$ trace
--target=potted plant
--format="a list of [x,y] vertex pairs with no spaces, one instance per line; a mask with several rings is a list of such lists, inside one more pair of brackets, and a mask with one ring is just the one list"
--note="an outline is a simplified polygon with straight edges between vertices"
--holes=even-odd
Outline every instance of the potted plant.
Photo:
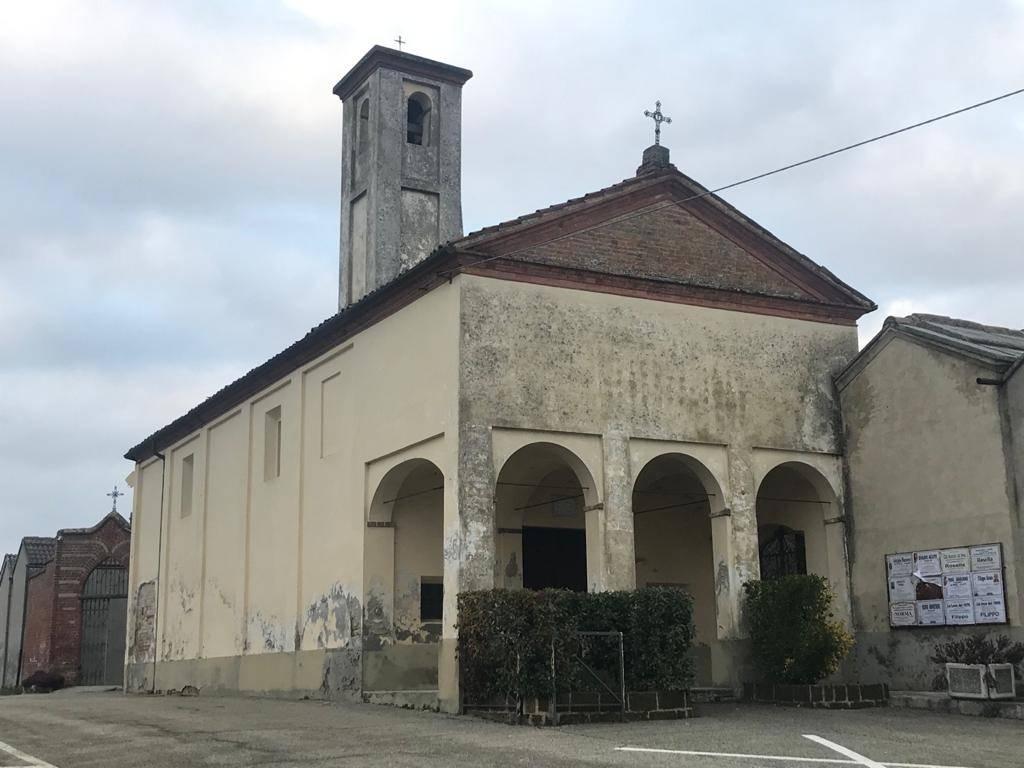
[[949,695],[954,698],[987,699],[1011,699],[1016,697],[1015,675],[1017,667],[1024,658],[1024,643],[1014,642],[1005,634],[992,638],[985,635],[970,635],[963,638],[936,645],[930,660],[945,667]]

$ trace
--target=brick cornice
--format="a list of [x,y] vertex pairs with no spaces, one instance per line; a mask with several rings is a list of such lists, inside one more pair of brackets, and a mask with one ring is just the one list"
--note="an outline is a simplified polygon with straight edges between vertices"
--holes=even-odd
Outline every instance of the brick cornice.
[[810,302],[689,285],[571,269],[544,264],[520,261],[495,260],[477,264],[469,263],[460,266],[459,271],[466,274],[504,280],[618,295],[635,298],[716,308],[734,311],[843,325],[854,326],[862,311],[848,306]]

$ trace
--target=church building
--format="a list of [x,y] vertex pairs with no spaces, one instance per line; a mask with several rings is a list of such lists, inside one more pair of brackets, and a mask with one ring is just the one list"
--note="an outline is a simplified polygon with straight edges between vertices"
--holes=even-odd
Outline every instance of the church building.
[[837,596],[837,614],[852,627],[842,420],[834,379],[858,354],[856,321],[876,304],[677,169],[660,142],[645,149],[634,174],[603,189],[465,235],[461,230],[461,93],[471,71],[375,46],[334,87],[343,105],[339,311],[299,340],[127,451],[135,465],[126,676],[127,690],[203,689],[354,698],[458,708],[456,595],[480,588],[622,590],[650,584],[683,586],[695,600],[697,685],[737,687],[745,675],[740,609],[742,584],[759,576],[803,570],[827,577]]

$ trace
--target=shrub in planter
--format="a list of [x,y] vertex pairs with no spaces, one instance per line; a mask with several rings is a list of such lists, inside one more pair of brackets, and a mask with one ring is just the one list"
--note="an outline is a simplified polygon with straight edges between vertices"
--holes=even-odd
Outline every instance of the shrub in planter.
[[22,687],[24,691],[34,693],[48,693],[63,688],[65,683],[64,677],[58,673],[50,672],[45,672],[40,670],[33,673],[27,677],[22,682]]
[[1024,643],[1014,642],[1005,634],[992,638],[982,634],[978,634],[936,645],[930,660],[938,664],[954,663],[978,665],[999,664],[1013,664],[1016,668],[1024,659]]
[[817,575],[791,575],[768,581],[756,581],[745,584],[745,613],[751,640],[754,665],[763,679],[771,682],[793,684],[813,684],[833,673],[852,648],[853,638],[832,613],[833,594],[826,580]]
[[942,685],[953,698],[1014,698],[1016,685],[1014,678],[1020,676],[1019,666],[1024,657],[1024,643],[1014,642],[1005,634],[992,638],[980,633],[936,645],[930,660],[945,667]]
[[[561,590],[489,590],[459,593],[458,601],[459,654],[462,690],[467,701],[480,704],[495,700],[513,705],[530,696],[548,697],[556,685],[559,692],[577,688],[585,677],[573,658],[584,649],[589,666],[609,673],[609,683],[617,685],[618,643],[608,638],[593,638],[582,647],[576,632],[623,632],[623,657],[628,690],[685,690],[692,679],[691,645],[693,636],[692,603],[690,597],[680,590],[655,587],[623,592],[577,593]],[[552,681],[552,651],[557,673]]]

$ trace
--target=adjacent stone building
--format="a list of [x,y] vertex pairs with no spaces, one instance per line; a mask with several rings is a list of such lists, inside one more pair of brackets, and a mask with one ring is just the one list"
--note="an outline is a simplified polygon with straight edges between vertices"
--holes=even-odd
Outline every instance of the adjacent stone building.
[[[936,643],[970,632],[985,631],[1024,640],[1024,429],[1024,330],[994,327],[946,317],[918,314],[903,318],[888,317],[882,329],[837,379],[845,428],[849,484],[847,514],[853,525],[849,544],[857,645],[851,664],[852,673],[866,681],[882,680],[897,688],[929,690],[939,669],[927,659]],[[965,590],[954,611],[948,594],[957,584],[928,584],[927,572],[909,578],[924,594],[907,595],[906,607],[922,598],[945,597],[948,616],[936,626],[890,626],[902,617],[889,615],[900,585],[887,578],[886,555],[961,549],[977,545],[1001,546],[1002,564],[987,571],[986,583],[998,575],[1005,580],[982,599],[997,608],[1003,602],[1007,624],[994,623],[979,627],[957,623],[971,620],[973,596]],[[952,569],[962,582],[965,566]],[[937,600],[921,601],[941,612]]]
[[36,670],[61,674],[68,684],[121,684],[123,675],[130,527],[120,514],[112,512],[90,529],[61,529],[55,538],[25,537],[17,557],[7,556],[4,562],[5,581],[10,557],[10,579],[0,592],[3,637],[5,641],[4,670],[4,687],[16,686]]
[[18,686],[23,678],[20,674],[23,651],[23,644],[28,608],[29,585],[32,579],[39,574],[52,559],[56,548],[56,539],[51,537],[24,537],[17,554],[5,556],[4,562],[6,579],[4,587],[6,592],[4,625],[2,631],[4,642],[4,651],[2,657],[2,687],[9,688]]
[[497,586],[516,588],[628,589],[640,584],[682,585],[696,600],[698,684],[737,685],[742,677],[741,584],[761,574],[810,571],[827,577],[838,595],[838,614],[852,624],[847,555],[842,426],[833,379],[857,353],[856,320],[875,304],[675,168],[665,146],[648,147],[634,176],[601,190],[462,237],[459,192],[459,93],[470,72],[392,50],[374,47],[334,89],[343,101],[340,311],[291,346],[129,450],[135,490],[126,684],[129,690],[199,688],[458,705],[455,598],[459,591]]

